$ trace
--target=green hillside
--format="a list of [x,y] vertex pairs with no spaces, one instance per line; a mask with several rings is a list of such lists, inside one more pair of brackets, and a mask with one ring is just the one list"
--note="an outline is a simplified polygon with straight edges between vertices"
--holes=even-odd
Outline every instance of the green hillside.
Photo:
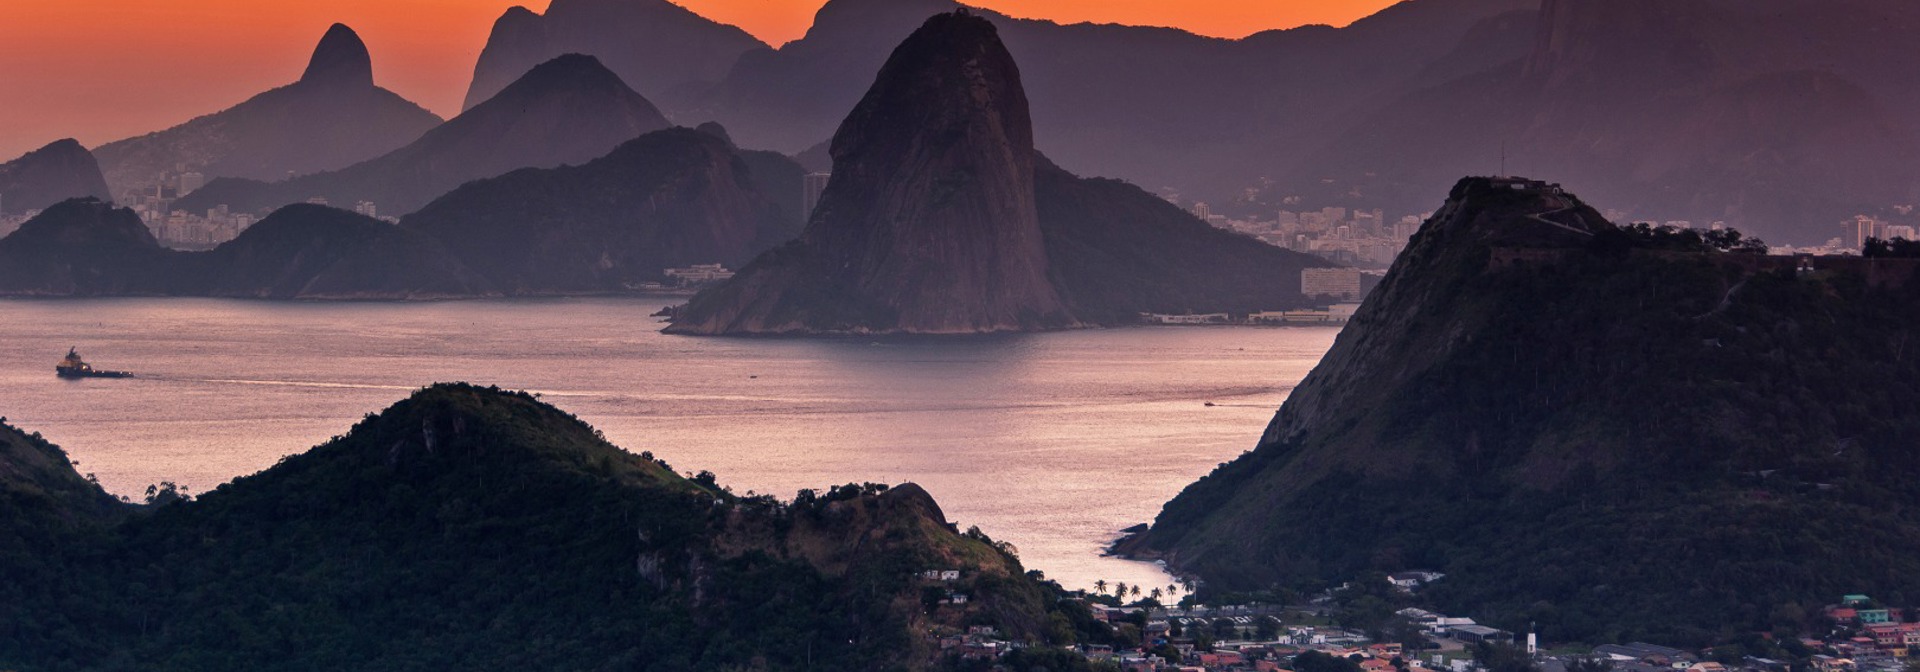
[[[11,616],[0,630],[0,670],[593,670],[926,669],[940,657],[936,635],[991,624],[1012,641],[1067,643],[1077,635],[1058,626],[1058,587],[1030,578],[1005,548],[976,533],[958,534],[918,486],[843,486],[789,503],[728,493],[708,474],[685,478],[646,454],[632,455],[605,442],[588,426],[526,394],[444,384],[421,391],[313,450],[191,500],[124,511],[125,523],[69,528],[54,535],[68,586],[56,592],[12,585],[16,564],[2,574]],[[966,606],[930,604],[919,571],[957,568],[962,579],[939,588],[973,594]],[[71,516],[72,504],[23,511],[16,519]],[[9,441],[5,471],[12,485],[16,461]]]

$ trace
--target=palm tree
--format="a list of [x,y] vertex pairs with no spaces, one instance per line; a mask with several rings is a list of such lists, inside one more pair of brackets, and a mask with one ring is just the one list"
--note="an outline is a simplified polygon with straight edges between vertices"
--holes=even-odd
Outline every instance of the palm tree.
[[1187,579],[1182,579],[1182,584],[1185,590],[1190,594],[1195,592],[1196,586],[1195,582],[1189,578]]
[[1116,597],[1121,598],[1123,601],[1126,596],[1129,588],[1124,582],[1118,582],[1114,584]]
[[1142,593],[1141,588],[1137,585],[1135,585],[1130,588],[1132,596],[1136,598],[1140,597]]
[[1155,587],[1150,592],[1150,597],[1157,602],[1162,597],[1163,593],[1162,589]]
[[1104,595],[1106,592],[1108,586],[1108,582],[1103,579],[1095,581],[1094,585],[1096,589],[1096,593]]
[[1176,584],[1171,584],[1167,586],[1167,591],[1169,594],[1176,595],[1179,593],[1179,588]]

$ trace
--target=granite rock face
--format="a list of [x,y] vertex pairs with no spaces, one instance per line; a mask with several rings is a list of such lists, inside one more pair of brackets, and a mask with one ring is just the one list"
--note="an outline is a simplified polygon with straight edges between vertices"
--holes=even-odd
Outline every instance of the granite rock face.
[[867,94],[842,125],[833,142],[834,175],[800,240],[755,261],[731,284],[697,298],[669,331],[710,334],[884,333],[984,333],[1068,326],[1075,323],[1047,277],[1047,257],[1035,202],[1035,155],[1028,106],[1017,66],[989,21],[960,12],[932,17],[894,51]]
[[[1812,602],[1845,586],[1891,594],[1919,586],[1920,523],[1879,505],[1916,491],[1911,439],[1920,419],[1900,402],[1919,379],[1902,337],[1920,323],[1915,259],[1819,257],[1768,256],[1732,233],[1615,226],[1589,205],[1556,185],[1505,178],[1467,178],[1422,227],[1312,372],[1293,389],[1254,448],[1191,485],[1165,506],[1150,529],[1119,544],[1122,554],[1165,560],[1172,570],[1231,592],[1424,566],[1446,574],[1422,597],[1493,622],[1536,622],[1542,636],[1584,640],[1631,628],[1666,641],[1713,641],[1695,626],[1720,614],[1759,620],[1777,604]],[[1844,540],[1870,536],[1882,552],[1859,554]]]
[[311,86],[329,86],[363,88],[374,87],[371,57],[368,48],[352,29],[342,24],[333,24],[318,44],[300,81]]

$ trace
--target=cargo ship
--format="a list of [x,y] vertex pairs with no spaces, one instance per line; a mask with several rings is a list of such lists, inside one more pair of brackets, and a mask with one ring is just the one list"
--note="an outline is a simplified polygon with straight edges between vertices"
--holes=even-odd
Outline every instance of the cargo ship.
[[69,352],[63,360],[56,365],[56,373],[59,378],[126,378],[133,377],[132,373],[121,371],[100,370],[85,362],[77,352],[77,348],[70,348]]

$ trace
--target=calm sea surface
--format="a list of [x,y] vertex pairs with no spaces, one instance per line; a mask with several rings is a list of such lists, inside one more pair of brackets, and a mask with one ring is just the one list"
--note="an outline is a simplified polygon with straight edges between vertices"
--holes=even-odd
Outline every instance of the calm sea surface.
[[[423,303],[281,303],[186,299],[113,299],[0,302],[0,415],[63,446],[111,491],[138,498],[148,484],[171,479],[199,493],[341,434],[361,417],[435,381],[465,381],[531,390],[598,427],[615,443],[635,452],[650,451],[683,472],[711,470],[731,489],[791,497],[798,489],[861,481],[921,483],[963,529],[972,524],[1017,547],[1025,564],[1077,588],[1101,579],[1153,586],[1170,582],[1156,566],[1100,557],[1119,529],[1149,520],[1183,486],[1252,446],[1271,414],[1332,344],[1335,328],[1143,328],[973,339],[889,341],[734,340],[664,336],[653,314],[665,300],[589,299]],[[99,367],[137,371],[138,379],[63,381],[51,369],[72,344]]]

